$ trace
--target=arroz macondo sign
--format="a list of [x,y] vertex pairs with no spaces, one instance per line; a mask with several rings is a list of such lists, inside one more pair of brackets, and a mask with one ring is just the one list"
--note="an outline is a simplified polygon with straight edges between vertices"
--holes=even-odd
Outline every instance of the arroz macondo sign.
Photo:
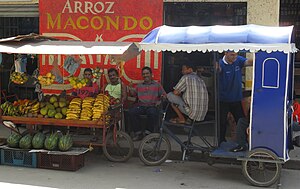
[[[100,0],[62,0],[58,1],[48,0],[39,0],[40,22],[40,34],[63,39],[70,39],[86,41],[117,41],[140,42],[147,33],[156,27],[162,25],[163,21],[163,0],[112,0],[108,1]],[[143,53],[124,64],[122,72],[122,80],[126,83],[132,82],[135,83],[141,81],[141,69],[145,66],[150,66],[153,70],[155,80],[160,80],[161,76],[161,54],[152,52]],[[99,67],[103,69],[105,74],[110,67],[116,67],[115,63],[110,63],[108,55],[77,55],[73,57],[81,62],[80,66],[74,74],[76,76],[80,75],[84,69],[88,67],[93,68]],[[53,69],[60,70],[62,76],[65,78],[70,75],[63,67],[64,61],[68,55],[42,55],[40,63],[40,69],[42,76]],[[54,92],[63,89],[69,89],[63,84],[54,84],[44,88]],[[52,66],[55,59],[58,66]]]

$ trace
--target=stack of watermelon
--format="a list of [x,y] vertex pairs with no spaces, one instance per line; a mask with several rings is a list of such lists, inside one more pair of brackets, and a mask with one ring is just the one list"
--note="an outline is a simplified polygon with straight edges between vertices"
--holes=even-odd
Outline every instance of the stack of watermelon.
[[7,139],[7,143],[9,147],[16,148],[28,149],[32,148],[37,149],[42,149],[44,148],[48,150],[55,150],[59,149],[61,151],[68,151],[73,145],[73,141],[71,136],[67,134],[68,135],[64,135],[60,136],[57,132],[53,133],[46,137],[42,132],[38,132],[33,137],[30,133],[22,137],[22,135],[16,133],[12,133]]

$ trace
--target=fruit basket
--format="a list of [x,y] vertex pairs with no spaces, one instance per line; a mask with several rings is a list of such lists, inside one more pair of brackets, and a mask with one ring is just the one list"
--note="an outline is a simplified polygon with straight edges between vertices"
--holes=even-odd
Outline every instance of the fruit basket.
[[47,74],[43,76],[44,75],[39,75],[38,78],[39,82],[43,85],[47,86],[53,84],[55,82],[56,76],[50,72],[47,73]]
[[88,81],[88,79],[84,78],[79,78],[74,76],[70,76],[68,79],[69,82],[71,86],[75,89],[79,89],[85,86],[86,86],[86,85]]
[[17,72],[13,72],[10,76],[10,79],[13,83],[18,84],[23,84],[27,82],[28,80],[28,76],[24,73]]

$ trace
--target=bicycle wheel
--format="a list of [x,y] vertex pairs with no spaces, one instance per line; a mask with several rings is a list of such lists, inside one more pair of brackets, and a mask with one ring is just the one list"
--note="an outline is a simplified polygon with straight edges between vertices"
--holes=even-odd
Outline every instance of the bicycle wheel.
[[269,161],[278,161],[278,157],[272,152],[268,150],[264,149],[256,149],[249,152],[248,157],[249,158],[253,159],[257,159],[259,161],[251,160],[246,160],[242,162],[242,170],[243,174],[250,183],[255,186],[265,187],[270,186],[277,182],[280,177],[281,170],[282,168],[281,163],[273,162],[266,162]]
[[142,162],[146,165],[153,166],[162,164],[168,157],[170,153],[171,149],[171,145],[167,137],[163,135],[162,138],[159,133],[153,133],[151,134],[146,136],[142,141],[139,147],[139,157]]
[[134,145],[132,140],[130,136],[126,133],[122,131],[117,131],[116,134],[116,138],[114,142],[114,140],[113,133],[111,132],[107,135],[106,140],[106,145],[103,146],[103,152],[107,159],[114,162],[124,162],[128,160],[132,156],[134,148]]

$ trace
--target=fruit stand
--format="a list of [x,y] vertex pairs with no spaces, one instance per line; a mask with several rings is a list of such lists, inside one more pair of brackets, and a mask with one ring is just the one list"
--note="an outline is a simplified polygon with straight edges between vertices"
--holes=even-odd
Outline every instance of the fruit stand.
[[[82,141],[77,141],[80,145],[97,146],[102,146],[105,156],[112,161],[127,161],[131,156],[133,152],[133,143],[129,135],[121,130],[119,123],[122,117],[122,104],[111,105],[111,106],[106,105],[109,100],[107,95],[100,93],[97,97],[88,99],[73,98],[68,105],[61,103],[57,100],[53,103],[43,104],[35,100],[27,102],[20,100],[14,104],[7,102],[0,102],[1,106],[0,113],[0,122],[9,121],[15,124],[21,124],[33,126],[32,128],[47,126],[71,128],[73,127],[82,128],[89,128],[101,130],[100,142]],[[0,40],[0,48],[2,53],[39,54],[63,54],[86,54],[90,55],[95,54],[107,54],[116,60],[123,62],[135,56],[139,53],[137,46],[133,43],[125,42],[89,42],[71,41],[49,40],[49,38],[31,34],[26,36],[19,36],[7,39]],[[56,102],[58,108],[65,109],[65,119],[61,119],[59,115],[49,114],[51,107],[55,105]],[[43,116],[42,108],[49,109],[48,114]],[[39,81],[44,80],[40,76]],[[91,111],[90,115],[85,112]],[[42,115],[35,115],[40,112]],[[54,80],[51,75],[50,79]],[[82,109],[84,106],[86,110]],[[131,55],[128,54],[129,50]],[[26,115],[26,117],[20,115]]]

